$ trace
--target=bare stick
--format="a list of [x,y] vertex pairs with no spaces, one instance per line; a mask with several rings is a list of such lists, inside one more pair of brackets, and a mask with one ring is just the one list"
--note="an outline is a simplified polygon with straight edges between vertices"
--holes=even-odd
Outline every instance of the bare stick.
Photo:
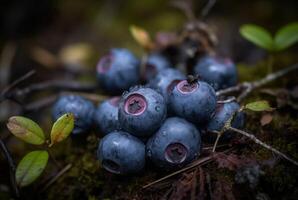
[[237,129],[232,127],[229,127],[228,130],[230,130],[234,132],[239,133],[247,137],[253,141],[257,144],[258,144],[267,149],[275,153],[292,163],[297,166],[298,166],[298,162],[288,157],[288,156],[274,148],[268,145],[257,138],[253,135],[246,132],[242,130]]
[[19,189],[16,182],[15,175],[16,168],[13,160],[6,146],[2,140],[0,138],[0,146],[7,161],[9,165],[10,175],[11,185],[13,189],[15,197],[19,198],[20,196]]
[[267,76],[262,79],[252,82],[245,82],[232,87],[217,91],[216,94],[218,96],[228,94],[234,92],[238,92],[244,89],[244,90],[239,96],[237,100],[240,101],[241,101],[255,89],[260,87],[283,76],[295,70],[298,70],[298,63],[284,69],[278,71],[267,75]]
[[165,180],[179,174],[189,170],[197,166],[205,164],[211,161],[213,157],[214,156],[209,156],[198,160],[194,162],[190,165],[189,166],[177,171],[166,176],[150,183],[142,187],[144,189],[148,188],[149,187]]
[[49,188],[53,183],[57,181],[59,177],[60,177],[64,174],[70,169],[71,169],[72,165],[73,164],[69,164],[65,166],[61,171],[57,173],[57,175],[52,178],[41,190],[41,192],[43,192]]
[[208,0],[207,4],[206,4],[201,13],[202,17],[206,17],[215,4],[216,2],[216,0]]
[[16,80],[11,84],[9,85],[1,92],[0,97],[0,102],[7,98],[8,93],[19,84],[30,77],[36,73],[34,72],[36,71],[32,70],[30,71]]

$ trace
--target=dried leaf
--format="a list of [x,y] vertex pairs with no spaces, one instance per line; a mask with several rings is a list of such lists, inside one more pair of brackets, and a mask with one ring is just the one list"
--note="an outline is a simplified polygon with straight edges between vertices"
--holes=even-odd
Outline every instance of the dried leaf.
[[51,147],[51,146],[64,140],[69,136],[72,131],[74,127],[74,115],[70,113],[66,113],[59,118],[57,120],[54,124],[51,131],[51,142],[49,146]]
[[250,158],[237,156],[237,155],[232,153],[228,155],[227,155],[223,153],[219,152],[214,155],[214,158],[217,163],[219,168],[226,168],[233,171],[236,170],[241,167],[254,162],[256,161]]
[[260,122],[262,126],[264,126],[268,124],[272,121],[273,117],[271,114],[264,114],[261,119]]
[[146,49],[150,49],[153,48],[154,45],[150,37],[150,36],[146,30],[140,27],[133,25],[130,27],[130,31],[133,37],[140,45]]
[[49,155],[47,151],[34,151],[25,155],[18,165],[16,171],[16,178],[17,184],[21,187],[27,186],[33,182],[41,175],[45,168],[47,164]]
[[40,145],[44,143],[45,141],[45,137],[43,131],[38,124],[33,121],[30,119],[20,116],[12,116],[14,117],[10,117],[7,124],[7,127],[11,133],[15,135],[16,137],[21,139],[26,142],[31,144]]
[[262,100],[261,101],[257,101],[249,103],[245,105],[245,109],[249,109],[249,110],[258,112],[259,111],[271,111],[275,110],[271,107],[270,106],[268,102],[269,101]]

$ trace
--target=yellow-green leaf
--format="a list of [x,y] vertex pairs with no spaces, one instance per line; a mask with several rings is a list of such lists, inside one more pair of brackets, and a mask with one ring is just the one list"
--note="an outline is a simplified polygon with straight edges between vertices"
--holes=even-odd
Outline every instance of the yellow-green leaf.
[[274,50],[274,43],[273,39],[271,35],[267,30],[262,27],[252,24],[247,24],[240,27],[240,33],[244,38],[258,46],[267,50],[272,51]]
[[271,111],[275,109],[271,107],[267,101],[263,100],[260,101],[257,101],[249,103],[245,105],[245,109],[248,109],[252,111]]
[[62,141],[68,137],[72,131],[74,127],[74,115],[70,113],[68,113],[63,115],[59,118],[57,120],[53,125],[51,132],[51,142],[49,146],[51,146]]
[[43,144],[45,141],[45,137],[43,131],[38,124],[33,121],[30,119],[20,116],[12,116],[14,117],[10,117],[7,124],[7,127],[11,133],[15,135],[17,137],[28,143],[38,145]]
[[29,153],[25,155],[18,165],[16,171],[16,180],[17,184],[21,187],[27,186],[33,182],[41,175],[45,168],[47,164],[49,155],[47,151],[41,150],[43,151],[34,151]]
[[134,25],[133,24],[130,28],[130,31],[133,37],[140,45],[146,49],[151,49],[154,45],[150,37],[150,36],[146,30],[142,28],[138,27]]
[[274,43],[276,50],[281,50],[285,49],[289,47],[295,43],[298,42],[298,22],[294,22],[296,23],[291,23],[279,29],[275,36],[274,40],[275,44]]

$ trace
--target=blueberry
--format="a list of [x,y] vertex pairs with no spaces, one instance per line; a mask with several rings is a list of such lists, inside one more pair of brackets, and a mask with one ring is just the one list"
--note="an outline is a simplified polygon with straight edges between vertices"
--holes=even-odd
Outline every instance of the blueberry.
[[216,106],[216,95],[214,89],[210,85],[205,82],[196,80],[192,82],[188,80],[183,80],[178,82],[172,90],[169,97],[171,111],[173,111],[176,115],[184,118],[196,124],[202,124],[207,122],[211,117],[215,110]]
[[186,78],[186,76],[179,71],[179,70],[171,68],[167,68],[167,69],[162,70],[157,74],[155,78],[150,81],[148,85],[149,87],[154,89],[162,94],[166,101],[167,102],[168,102],[168,98],[169,92],[171,89],[170,87],[173,85],[170,85],[176,81],[181,80]]
[[103,138],[101,140],[99,144],[97,152],[97,156],[100,161],[103,168],[112,173],[119,174],[134,174],[142,171],[145,165],[145,145],[137,138],[125,132],[119,131],[115,131],[110,133]]
[[199,131],[194,125],[182,118],[173,117],[167,119],[157,132],[151,137],[149,139],[146,145],[146,155],[154,164],[160,168],[165,169],[171,169],[175,167],[181,167],[189,163],[193,160],[200,154],[201,146],[201,136]]
[[96,110],[94,117],[95,122],[99,128],[102,134],[103,133],[105,135],[115,130],[119,130],[120,126],[119,127],[118,114],[118,108],[120,97],[117,96],[110,99],[106,100],[100,104]]
[[162,55],[158,53],[153,53],[148,56],[144,66],[145,66],[144,74],[144,78],[147,82],[148,81],[155,77],[161,70],[169,68],[171,65],[169,61]]
[[93,121],[93,115],[95,108],[92,102],[80,96],[76,95],[66,95],[59,97],[59,98],[54,105],[52,111],[52,117],[55,122],[60,116],[61,116],[66,113],[73,113],[75,117],[75,124],[74,128],[72,132],[74,134],[80,134],[87,131],[91,128]]
[[109,54],[108,54],[101,58],[97,65],[97,78],[99,82],[100,86],[108,92],[113,93],[118,93],[128,89],[132,86],[138,84],[140,78],[139,75],[139,61],[129,50],[117,48],[110,50]]
[[[209,142],[214,142],[217,136],[217,134],[211,131],[220,131],[224,126],[227,121],[228,120],[232,117],[233,113],[239,110],[240,108],[239,104],[237,102],[233,101],[232,102],[218,103],[216,107],[216,110],[214,115],[208,123],[207,126],[207,132],[208,133],[204,134],[203,139]],[[243,112],[239,112],[241,113],[237,113],[233,121],[232,122],[232,127],[237,128],[242,128],[244,125],[245,117]],[[220,139],[221,142],[225,142],[231,139],[234,134],[228,131],[223,134]]]
[[206,56],[202,58],[201,58],[196,64],[194,68],[194,74],[198,74],[202,79],[202,80],[207,82],[208,83],[216,90],[227,88],[233,86],[237,84],[238,75],[237,74],[237,70],[235,65],[230,59],[226,58],[221,58],[210,56]]
[[118,117],[119,119],[120,125],[122,129],[136,136],[141,137],[147,137],[154,133],[161,125],[164,120],[166,116],[166,104],[164,99],[162,95],[152,89],[144,87],[135,87],[128,92],[124,93],[121,99],[119,106],[119,113]]

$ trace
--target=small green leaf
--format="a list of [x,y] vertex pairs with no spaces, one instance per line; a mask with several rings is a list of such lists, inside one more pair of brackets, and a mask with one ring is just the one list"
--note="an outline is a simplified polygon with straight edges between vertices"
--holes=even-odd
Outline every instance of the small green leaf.
[[51,131],[51,142],[49,146],[51,147],[53,145],[62,141],[68,137],[72,131],[74,127],[74,115],[70,113],[69,113],[62,115],[54,124]]
[[271,111],[275,109],[271,107],[270,107],[269,103],[267,101],[263,100],[259,101],[257,101],[249,103],[245,105],[245,109],[248,109],[252,111]]
[[10,117],[7,124],[7,127],[12,134],[26,142],[31,144],[40,145],[44,143],[45,141],[45,137],[43,131],[38,124],[33,121],[30,119],[20,116],[12,116],[14,117]]
[[240,33],[244,38],[258,46],[265,49],[269,51],[273,51],[273,47],[274,42],[272,37],[270,33],[265,29],[262,27],[256,25],[250,24],[246,24],[248,25],[242,25],[240,28]]
[[49,155],[47,151],[33,151],[25,155],[18,165],[16,171],[16,180],[17,184],[21,187],[27,186],[33,182],[41,175],[45,168],[47,164]]
[[283,50],[289,47],[298,41],[298,22],[293,22],[295,23],[291,23],[279,29],[276,34],[274,40],[275,49],[279,51],[282,50]]

